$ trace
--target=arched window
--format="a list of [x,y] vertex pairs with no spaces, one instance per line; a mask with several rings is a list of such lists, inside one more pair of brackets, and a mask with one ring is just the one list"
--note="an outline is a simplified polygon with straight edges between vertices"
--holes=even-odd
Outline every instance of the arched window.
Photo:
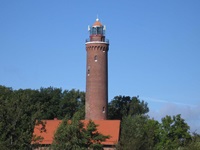
[[88,77],[90,74],[90,66],[88,66],[87,73]]
[[101,112],[105,113],[105,107],[103,107],[103,111]]
[[95,62],[97,62],[97,55],[95,55],[94,58]]

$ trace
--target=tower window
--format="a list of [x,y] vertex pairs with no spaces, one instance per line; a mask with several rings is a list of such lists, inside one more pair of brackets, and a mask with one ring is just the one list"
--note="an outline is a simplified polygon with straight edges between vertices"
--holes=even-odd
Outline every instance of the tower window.
[[94,58],[95,62],[97,62],[97,55],[95,55]]
[[90,66],[88,66],[87,73],[88,77],[90,74]]
[[105,107],[103,107],[103,111],[101,112],[105,113]]

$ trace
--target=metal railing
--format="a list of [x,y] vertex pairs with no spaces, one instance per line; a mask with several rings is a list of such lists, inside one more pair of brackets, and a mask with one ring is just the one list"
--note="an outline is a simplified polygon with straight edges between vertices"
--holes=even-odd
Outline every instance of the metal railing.
[[105,39],[101,41],[90,40],[90,38],[88,38],[88,40],[87,38],[85,42],[87,43],[88,42],[104,42],[109,44],[109,40],[107,39]]

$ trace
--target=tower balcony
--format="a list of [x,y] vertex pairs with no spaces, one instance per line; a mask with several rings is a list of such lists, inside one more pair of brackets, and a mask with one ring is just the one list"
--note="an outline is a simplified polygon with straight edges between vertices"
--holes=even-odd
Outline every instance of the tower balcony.
[[86,40],[86,44],[89,43],[104,43],[109,44],[109,40],[104,38],[101,40],[96,40],[89,38],[87,39]]

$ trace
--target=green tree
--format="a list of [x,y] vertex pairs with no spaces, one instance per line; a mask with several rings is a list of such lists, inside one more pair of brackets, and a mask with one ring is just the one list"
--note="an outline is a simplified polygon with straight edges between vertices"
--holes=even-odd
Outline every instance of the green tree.
[[4,86],[0,86],[0,147],[3,149],[31,149],[31,144],[33,129],[35,124],[36,118],[37,120],[48,119],[52,119],[56,117],[62,120],[65,115],[69,115],[71,119],[72,114],[81,109],[82,119],[84,115],[84,95],[85,93],[78,90],[64,91],[64,92],[59,88],[47,87],[49,88],[40,88],[40,90],[23,89],[15,90]]
[[8,88],[1,86],[0,89],[0,112],[1,110],[0,117],[0,144],[3,149],[31,149],[31,142],[32,134],[36,118],[41,114],[39,111],[40,110],[39,105],[36,104],[36,97],[34,97],[38,94],[38,90],[32,90],[28,89],[24,90],[20,89],[15,91],[10,88]]
[[148,116],[142,115],[136,115],[133,117],[129,115],[123,118],[121,126],[121,132],[120,141],[118,145],[117,144],[117,149],[122,150],[126,149],[127,150],[153,150],[155,145],[156,145],[158,137],[159,123],[156,121],[152,119],[149,119]]
[[77,111],[81,111],[82,112],[81,115],[81,119],[84,119],[85,115],[85,93],[78,90],[73,89],[71,90],[65,90],[62,95],[62,99],[60,100],[59,109],[60,107],[59,112],[59,116],[57,116],[61,119],[65,117],[67,114],[71,119],[72,117]]
[[83,149],[85,141],[83,137],[84,137],[83,134],[84,126],[82,122],[80,122],[80,116],[77,112],[72,118],[71,122],[69,121],[69,117],[67,117],[63,120],[61,124],[58,128],[54,136],[54,140],[52,145],[52,149],[55,150],[61,150],[59,149],[67,150],[78,149],[76,150]]
[[130,115],[132,116],[140,114],[144,114],[149,112],[148,104],[146,102],[142,101],[140,101],[138,97],[132,97],[132,98],[128,96],[116,96],[108,105],[108,118],[111,119],[117,119],[122,120],[123,117]]
[[100,144],[111,136],[106,136],[99,133],[97,130],[98,125],[96,125],[91,119],[87,125],[86,130],[84,130],[83,135],[84,133],[84,137],[86,140],[86,148],[94,149],[96,150],[100,150],[104,147],[102,146],[104,145]]
[[12,116],[8,115],[9,114],[8,110],[9,106],[9,101],[12,97],[13,91],[11,88],[7,88],[4,86],[0,86],[0,147],[6,150],[9,149],[10,149],[11,141],[10,131],[6,130],[7,127],[10,128],[9,121],[13,118],[9,118]]
[[162,118],[162,120],[160,128],[160,142],[156,145],[157,149],[162,149],[164,150],[173,149],[171,150],[186,146],[191,139],[191,136],[189,132],[190,127],[187,124],[184,120],[185,119],[182,119],[180,114],[172,117],[167,115],[166,117]]
[[188,144],[180,149],[181,150],[200,150],[200,135],[196,133],[193,133],[191,140]]
[[160,132],[159,127],[160,127],[160,123],[157,121],[153,119],[147,119],[145,125],[143,126],[145,134],[144,132],[144,134],[145,138],[144,138],[146,141],[146,149],[149,150],[154,150],[156,145],[159,143]]
[[69,117],[65,118],[62,122],[60,126],[58,128],[54,136],[54,140],[51,148],[54,150],[58,150],[62,149],[69,150],[75,149],[80,150],[82,149],[85,150],[89,148],[98,149],[102,149],[102,147],[101,142],[106,140],[106,139],[110,137],[106,136],[105,136],[99,133],[98,132],[96,127],[98,126],[93,123],[95,122],[89,121],[89,122],[86,127],[87,128],[84,128],[84,124],[80,121],[81,116],[79,112],[77,112],[77,114],[76,112],[70,121],[69,122]]
[[39,95],[36,97],[38,97],[37,101],[42,107],[41,106],[42,116],[41,115],[40,119],[53,119],[58,117],[60,109],[59,106],[61,100],[63,95],[62,90],[63,89],[57,88],[50,87],[46,88],[40,88]]

